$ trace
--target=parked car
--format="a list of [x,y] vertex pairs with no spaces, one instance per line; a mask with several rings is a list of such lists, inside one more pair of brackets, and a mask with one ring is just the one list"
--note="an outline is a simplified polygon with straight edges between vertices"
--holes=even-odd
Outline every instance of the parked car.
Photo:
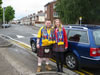
[[31,38],[30,39],[30,43],[32,50],[32,52],[35,52],[36,54],[37,50],[36,45],[37,41],[37,37],[33,37]]
[[[92,25],[81,25],[83,26],[77,25],[67,25],[69,26],[65,26],[68,38],[68,50],[65,54],[66,61],[65,59],[66,65],[67,65],[69,69],[77,69],[81,67],[98,67],[99,69],[100,65],[100,26]],[[36,47],[36,43],[37,37],[34,37],[30,39],[30,41],[33,53],[35,50],[35,52],[37,51]]]
[[10,24],[2,24],[2,28],[7,28],[11,26]]

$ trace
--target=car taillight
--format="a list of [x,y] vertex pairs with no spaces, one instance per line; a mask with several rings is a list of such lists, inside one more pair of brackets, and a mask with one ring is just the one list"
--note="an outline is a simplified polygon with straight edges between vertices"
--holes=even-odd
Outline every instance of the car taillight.
[[94,57],[99,56],[100,56],[100,48],[90,48],[90,56]]

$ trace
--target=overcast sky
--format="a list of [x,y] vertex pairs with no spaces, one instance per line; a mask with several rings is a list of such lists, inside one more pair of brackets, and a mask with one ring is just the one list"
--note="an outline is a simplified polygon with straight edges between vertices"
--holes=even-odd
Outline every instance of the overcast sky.
[[44,10],[44,5],[51,1],[54,1],[52,0],[3,0],[3,5],[1,6],[5,7],[11,5],[15,10],[15,19],[19,19],[30,14],[35,13],[40,10]]

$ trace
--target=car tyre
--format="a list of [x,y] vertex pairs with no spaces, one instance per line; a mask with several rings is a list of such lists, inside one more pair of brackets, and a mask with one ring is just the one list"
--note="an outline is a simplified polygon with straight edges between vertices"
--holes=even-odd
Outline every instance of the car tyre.
[[78,69],[78,61],[76,56],[72,53],[68,53],[66,56],[66,64],[69,69],[73,70]]
[[34,42],[31,43],[32,52],[36,52],[35,53],[37,52],[36,43]]
[[4,28],[3,25],[2,28]]

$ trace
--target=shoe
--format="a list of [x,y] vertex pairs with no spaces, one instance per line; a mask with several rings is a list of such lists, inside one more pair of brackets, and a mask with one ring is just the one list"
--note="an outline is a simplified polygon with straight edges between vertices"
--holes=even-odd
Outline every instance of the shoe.
[[57,72],[60,72],[60,69],[57,69]]
[[41,72],[42,69],[41,66],[38,66],[37,68],[37,72]]
[[63,69],[61,67],[60,72],[63,73],[64,73]]
[[64,71],[62,70],[59,71],[62,73],[64,73]]
[[45,66],[46,70],[51,71],[53,69],[48,65]]
[[63,70],[63,64],[61,64],[60,68],[60,72],[63,73],[64,73]]

